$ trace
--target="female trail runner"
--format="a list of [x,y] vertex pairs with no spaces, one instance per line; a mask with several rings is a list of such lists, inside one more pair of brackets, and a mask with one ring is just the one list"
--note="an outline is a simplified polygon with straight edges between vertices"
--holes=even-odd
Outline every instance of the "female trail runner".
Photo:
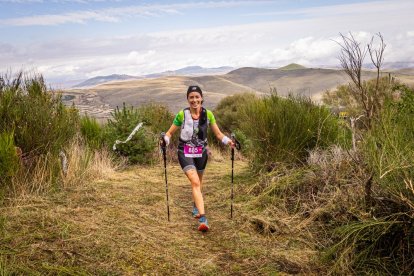
[[209,126],[217,138],[224,144],[234,148],[234,142],[222,133],[216,123],[215,117],[211,111],[206,109],[202,106],[203,102],[203,94],[200,86],[189,86],[187,92],[187,100],[190,106],[178,112],[171,126],[164,136],[165,145],[169,145],[171,136],[180,128],[180,138],[177,152],[180,165],[191,183],[193,200],[193,217],[199,220],[198,230],[203,232],[208,231],[209,228],[205,212],[202,191],[202,184],[203,174],[207,163],[208,157],[206,146],[207,146],[207,131]]

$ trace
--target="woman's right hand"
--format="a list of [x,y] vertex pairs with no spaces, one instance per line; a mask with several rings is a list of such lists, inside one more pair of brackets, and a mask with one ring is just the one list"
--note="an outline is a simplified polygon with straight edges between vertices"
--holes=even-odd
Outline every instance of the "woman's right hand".
[[159,141],[162,143],[165,143],[165,146],[168,146],[170,142],[170,137],[166,135],[165,134],[162,138],[163,141]]

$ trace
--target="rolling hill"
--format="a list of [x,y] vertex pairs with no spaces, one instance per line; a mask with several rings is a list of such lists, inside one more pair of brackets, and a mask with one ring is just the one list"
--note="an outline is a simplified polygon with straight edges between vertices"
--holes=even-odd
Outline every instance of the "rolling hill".
[[111,74],[113,75],[103,76],[98,76],[84,81],[78,84],[73,86],[73,88],[83,88],[92,87],[101,84],[109,82],[117,81],[121,81],[140,78],[136,77],[127,75]]
[[177,70],[173,70],[150,74],[139,76],[134,76],[122,74],[123,75],[115,74],[103,76],[97,76],[83,81],[72,86],[72,88],[89,88],[97,85],[111,82],[137,79],[156,78],[166,77],[173,76],[190,76],[213,75],[224,74],[235,69],[232,67],[225,66],[214,68],[206,68],[199,66],[189,66]]
[[[276,88],[278,95],[285,96],[292,94],[296,95],[300,94],[311,97],[315,101],[320,101],[322,94],[327,90],[349,82],[349,78],[342,70],[313,68],[307,68],[297,64],[292,64],[276,69],[268,69],[248,67],[236,69],[226,74],[218,75],[190,76],[167,76],[156,78],[135,79],[118,82],[110,82],[86,89],[77,89],[67,90],[64,94],[68,96],[71,101],[93,115],[99,117],[100,109],[103,117],[108,116],[110,110],[125,103],[129,105],[137,106],[151,102],[166,104],[172,111],[176,112],[187,105],[186,98],[186,90],[189,85],[199,85],[203,90],[205,97],[205,107],[213,109],[223,97],[239,93],[250,92],[262,95],[269,94],[272,88]],[[364,71],[364,80],[375,76],[374,71]],[[405,80],[412,81],[413,76],[393,73]],[[93,113],[87,110],[92,107]]]

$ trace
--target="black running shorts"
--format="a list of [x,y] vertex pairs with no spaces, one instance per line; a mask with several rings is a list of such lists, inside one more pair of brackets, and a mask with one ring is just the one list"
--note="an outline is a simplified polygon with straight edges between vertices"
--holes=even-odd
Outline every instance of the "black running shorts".
[[184,150],[179,148],[177,151],[178,153],[178,159],[181,166],[181,167],[185,173],[186,172],[191,169],[196,169],[198,173],[202,173],[205,169],[207,163],[208,157],[207,151],[205,148],[203,151],[202,157],[197,158],[185,157],[184,154]]

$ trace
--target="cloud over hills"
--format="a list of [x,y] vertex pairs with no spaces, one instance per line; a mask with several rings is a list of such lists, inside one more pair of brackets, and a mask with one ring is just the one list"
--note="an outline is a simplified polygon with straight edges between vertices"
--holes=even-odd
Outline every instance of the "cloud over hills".
[[[335,1],[330,4],[319,3],[312,6],[302,2],[303,7],[283,7],[281,1],[200,1],[186,2],[159,1],[154,4],[146,5],[128,1],[97,1],[101,6],[95,6],[94,1],[78,1],[80,6],[71,6],[70,11],[53,12],[49,10],[29,15],[1,15],[0,28],[5,34],[0,45],[0,60],[4,70],[11,68],[35,68],[45,75],[46,79],[54,82],[66,79],[86,79],[94,76],[116,74],[143,75],[195,65],[206,67],[233,66],[277,67],[294,62],[309,66],[335,66],[339,64],[337,57],[339,53],[339,34],[351,31],[357,39],[364,43],[380,30],[387,44],[385,55],[386,62],[414,61],[414,19],[411,15],[414,5],[413,1],[397,0],[393,1],[365,1],[358,3]],[[13,36],[12,31],[23,33],[23,38],[18,39]],[[22,5],[35,2],[23,1],[5,1]],[[73,1],[55,1],[62,5]]]

